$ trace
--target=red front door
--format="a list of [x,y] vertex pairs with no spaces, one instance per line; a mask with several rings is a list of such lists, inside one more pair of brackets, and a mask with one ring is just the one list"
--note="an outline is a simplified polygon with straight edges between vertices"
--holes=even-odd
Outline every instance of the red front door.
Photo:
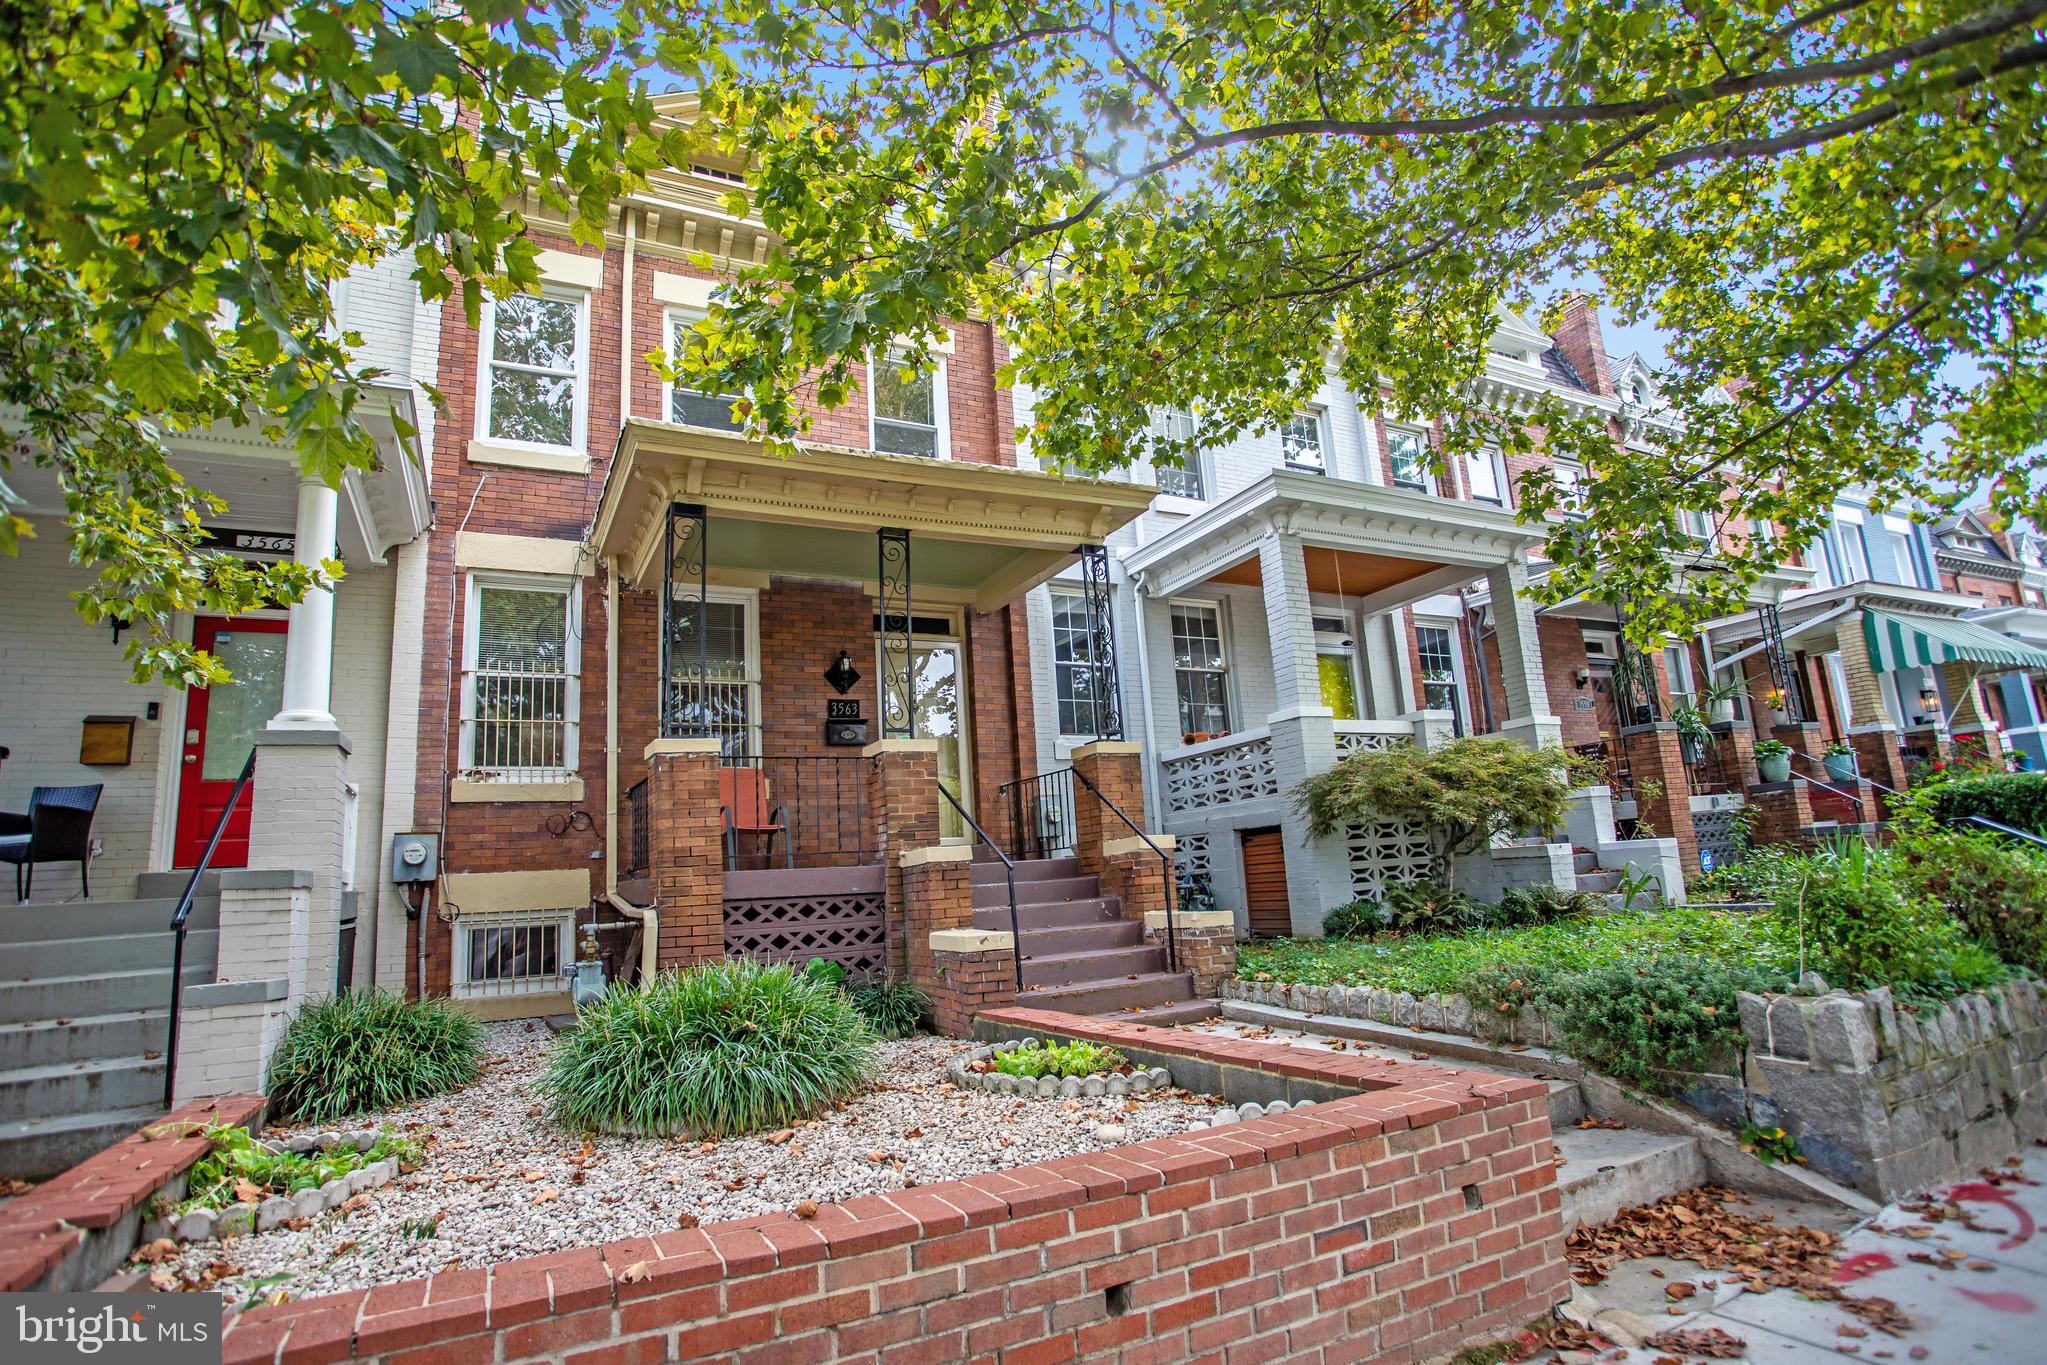
[[[174,866],[189,867],[197,864],[258,735],[280,708],[287,625],[286,620],[202,617],[195,624],[195,644],[220,659],[235,681],[208,689],[193,689],[188,697],[179,776]],[[229,822],[211,865],[215,867],[246,866],[253,792],[245,792]]]

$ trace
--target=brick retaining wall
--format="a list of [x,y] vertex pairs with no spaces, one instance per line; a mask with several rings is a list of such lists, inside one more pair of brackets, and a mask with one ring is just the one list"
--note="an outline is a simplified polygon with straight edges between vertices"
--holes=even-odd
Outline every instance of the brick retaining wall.
[[1088,1355],[1154,1363],[1207,1358],[1415,1361],[1493,1337],[1542,1314],[1568,1294],[1544,1084],[1031,1010],[986,1014],[983,1025],[1088,1038],[1196,1060],[1223,1075],[1355,1093],[1273,1117],[822,1207],[811,1220],[774,1214],[248,1311],[229,1320],[225,1361],[309,1364],[375,1358],[397,1365],[548,1359],[578,1365],[726,1358],[782,1364],[986,1359],[1047,1365]]

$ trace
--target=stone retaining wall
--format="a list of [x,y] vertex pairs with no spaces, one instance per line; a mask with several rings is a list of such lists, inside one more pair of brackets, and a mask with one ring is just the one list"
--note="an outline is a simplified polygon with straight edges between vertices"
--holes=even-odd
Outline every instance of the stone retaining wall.
[[1423,1361],[1507,1333],[1568,1296],[1544,1084],[1021,1008],[983,1015],[983,1037],[1007,1031],[1088,1039],[1219,1079],[1222,1088],[1280,1090],[1313,1101],[1255,1120],[822,1207],[811,1218],[774,1214],[251,1310],[229,1320],[224,1359],[232,1365],[377,1359],[400,1365],[479,1360],[599,1365],[717,1357],[784,1365],[988,1359],[1048,1365],[1085,1356],[1149,1361],[1315,1358],[1325,1361]]
[[1505,1018],[1476,1012],[1464,995],[1452,993],[1418,995],[1362,986],[1316,986],[1231,979],[1223,984],[1221,995],[1224,999],[1405,1027],[1541,1046],[1549,1043],[1549,1024],[1532,1006]]
[[1782,1125],[1796,1137],[1812,1169],[1884,1200],[1971,1173],[2047,1135],[2047,1009],[2037,983],[2016,980],[1987,992],[1962,996],[1940,1007],[1907,1008],[1895,1002],[1887,988],[1856,994],[1740,996],[1741,1024],[1750,1046],[1744,1078],[1753,1119],[1760,1127]]

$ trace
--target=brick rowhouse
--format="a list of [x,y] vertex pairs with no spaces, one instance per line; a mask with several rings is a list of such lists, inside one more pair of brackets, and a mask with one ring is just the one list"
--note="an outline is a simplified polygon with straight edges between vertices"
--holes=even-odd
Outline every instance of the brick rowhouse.
[[223,1358],[232,1364],[318,1365],[352,1359],[416,1365],[483,1359],[593,1365],[639,1361],[860,1362],[990,1359],[1055,1362],[1094,1356],[1149,1363],[1229,1358],[1412,1362],[1504,1335],[1569,1295],[1544,1084],[1024,1009],[985,1015],[984,1027],[1083,1037],[1170,1060],[1182,1057],[1320,1101],[1259,1120],[824,1206],[809,1219],[778,1213],[245,1311],[229,1320]]

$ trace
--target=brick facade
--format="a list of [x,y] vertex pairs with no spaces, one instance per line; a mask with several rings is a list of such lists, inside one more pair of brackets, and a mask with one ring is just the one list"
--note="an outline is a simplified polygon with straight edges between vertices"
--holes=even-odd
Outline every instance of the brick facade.
[[1309,1086],[1321,1102],[1250,1122],[820,1207],[810,1219],[774,1214],[244,1311],[228,1321],[223,1358],[232,1365],[378,1359],[398,1365],[477,1359],[581,1364],[722,1358],[782,1365],[980,1358],[1056,1362],[1085,1357],[1156,1363],[1230,1358],[1415,1362],[1504,1335],[1569,1296],[1546,1098],[1542,1084],[1027,1010],[1005,1010],[987,1022],[1200,1060],[1286,1088]]
[[658,965],[664,969],[684,967],[723,956],[723,826],[718,799],[718,754],[713,740],[661,740],[649,754],[649,868],[655,906],[659,912]]

